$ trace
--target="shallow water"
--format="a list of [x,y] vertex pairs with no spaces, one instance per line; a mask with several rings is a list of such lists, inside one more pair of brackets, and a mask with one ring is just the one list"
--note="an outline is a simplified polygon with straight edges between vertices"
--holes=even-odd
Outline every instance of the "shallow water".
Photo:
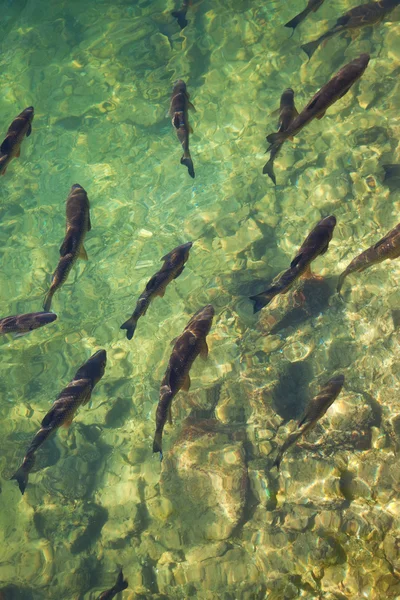
[[[381,24],[363,31],[350,43],[346,37],[333,37],[308,63],[299,45],[318,36],[355,2],[347,0],[326,3],[291,34],[283,25],[304,7],[304,1],[194,0],[183,33],[169,13],[176,7],[171,0],[59,2],[3,1],[1,22],[1,132],[26,105],[36,107],[32,135],[22,143],[21,159],[13,161],[1,182],[0,233],[0,316],[41,310],[65,230],[65,201],[72,183],[81,183],[90,198],[92,227],[85,244],[90,260],[78,262],[52,303],[59,320],[24,337],[1,339],[0,386],[0,476],[0,599],[93,599],[114,583],[120,564],[129,583],[123,599],[361,599],[400,598],[399,418],[399,331],[391,312],[400,309],[400,261],[388,261],[345,280],[343,304],[334,293],[337,277],[355,255],[372,245],[399,222],[400,190],[383,182],[382,164],[400,162],[399,129],[400,8]],[[300,108],[342,65],[366,51],[372,59],[361,81],[320,120],[314,122],[283,148],[275,164],[277,187],[263,174],[265,135],[277,129],[275,111],[284,88],[293,87]],[[216,309],[206,364],[199,358],[192,369],[190,393],[180,392],[173,404],[173,426],[165,426],[163,463],[151,452],[158,392],[174,339],[198,308],[210,302]],[[106,374],[93,393],[91,407],[82,408],[68,431],[63,429],[41,449],[24,497],[10,478],[55,397],[98,347],[108,350]],[[316,221],[332,213],[338,221],[328,252],[313,264],[324,280],[304,283],[305,306],[289,293],[253,317],[249,296],[262,290],[289,262]],[[336,371],[346,376],[345,388],[320,425],[283,459],[280,475],[271,467],[278,447],[317,390]],[[130,343],[118,327],[128,318],[148,279],[161,267],[160,258],[178,244],[194,241],[186,269],[149,308]],[[182,153],[167,114],[172,83],[178,76],[186,80],[193,104],[191,148],[197,178],[192,180],[179,162]]]

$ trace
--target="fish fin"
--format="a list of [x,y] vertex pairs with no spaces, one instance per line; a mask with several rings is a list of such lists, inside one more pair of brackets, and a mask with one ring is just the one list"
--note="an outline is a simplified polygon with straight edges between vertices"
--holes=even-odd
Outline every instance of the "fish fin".
[[68,254],[72,253],[73,249],[73,236],[72,232],[67,230],[67,232],[59,251],[61,257],[63,257],[67,255]]
[[187,374],[183,382],[181,389],[184,391],[189,391],[191,383],[191,382],[189,374]]
[[7,136],[2,143],[0,149],[3,154],[8,154],[11,152],[12,148],[11,138],[8,136]]
[[16,480],[18,483],[18,485],[22,495],[23,495],[25,490],[28,483],[29,471],[28,471],[21,466],[14,474],[11,478],[11,480]]
[[88,260],[88,256],[86,250],[82,244],[79,251],[79,258],[83,259],[84,260]]
[[301,46],[301,48],[307,55],[310,60],[314,53],[317,49],[320,43],[320,41],[319,40],[315,40]]
[[270,143],[270,148],[266,151],[270,150],[272,146],[284,143],[288,136],[283,132],[276,132],[278,133],[273,133],[268,135],[266,138],[269,143]]
[[192,126],[190,125],[188,125],[189,133],[192,134],[194,133],[193,130]]
[[179,336],[176,336],[170,343],[170,345],[174,345],[177,341],[179,338]]
[[171,426],[173,423],[172,419],[172,415],[171,404],[168,408],[168,421]]
[[321,119],[325,116],[326,112],[327,111],[323,111],[321,114],[316,117],[319,121]]
[[165,288],[161,287],[163,288],[160,288],[155,294],[155,296],[159,296],[159,297],[163,298],[165,294]]
[[63,423],[62,426],[66,428],[67,428],[71,425],[73,421],[74,416],[73,413],[71,417],[70,415]]
[[313,278],[313,274],[312,273],[310,264],[308,264],[306,268],[302,274],[301,277],[301,279],[308,279]]
[[185,268],[185,265],[182,265],[178,270],[175,275],[174,278],[175,280],[180,274],[181,276],[181,274]]
[[193,163],[191,158],[189,155],[188,157],[184,155],[182,157],[180,162],[188,168],[189,175],[193,178],[195,178],[195,175]]
[[124,330],[126,329],[127,330],[126,334],[127,340],[131,340],[134,334],[137,325],[137,321],[132,318],[129,319],[121,325],[120,329]]
[[196,109],[192,103],[193,102],[188,101],[188,107],[189,109],[194,111],[195,113],[196,111]]
[[179,114],[176,112],[175,112],[172,120],[173,124],[173,126],[177,129],[179,129],[180,125],[180,121]]
[[276,467],[279,472],[280,469],[280,465],[283,457],[283,453],[282,450],[280,450],[271,468]]
[[267,174],[273,182],[275,186],[276,184],[276,178],[273,167],[273,161],[269,160],[264,166],[263,170],[263,174]]
[[301,259],[303,255],[303,253],[298,253],[292,261],[290,265],[290,268],[295,268],[297,266]]
[[303,13],[301,13],[295,17],[285,24],[284,26],[288,28],[292,28],[293,30],[292,35],[293,35],[295,28],[301,23],[302,19]]
[[117,593],[121,592],[127,588],[128,586],[128,581],[124,579],[123,575],[122,568],[121,568],[115,584],[114,589],[115,593]]
[[201,344],[200,351],[200,357],[204,360],[206,360],[208,357],[208,353],[209,351],[207,343],[205,338]]
[[21,153],[21,151],[19,147],[18,150],[16,154],[16,158],[19,158]]
[[13,333],[13,338],[16,339],[27,335],[31,332],[29,331],[25,331],[27,332],[23,332]]
[[26,135],[26,137],[29,137],[31,135],[32,131],[32,126],[33,125],[29,124]]
[[253,313],[254,313],[258,312],[270,302],[274,296],[269,297],[268,294],[261,294],[253,296],[248,298],[253,302]]
[[92,225],[91,227],[91,222],[90,215],[88,215],[88,231],[91,231]]
[[156,431],[153,442],[153,453],[159,452],[160,454],[160,459],[161,461],[163,456],[162,449],[162,432],[158,432]]

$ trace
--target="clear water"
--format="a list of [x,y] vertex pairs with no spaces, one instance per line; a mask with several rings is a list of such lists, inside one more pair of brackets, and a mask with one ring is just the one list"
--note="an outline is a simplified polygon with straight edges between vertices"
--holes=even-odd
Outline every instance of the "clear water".
[[[194,0],[183,33],[169,14],[176,6],[171,0],[59,2],[9,0],[1,3],[1,132],[25,106],[35,106],[34,131],[0,183],[0,316],[40,310],[65,229],[65,200],[72,183],[81,183],[90,197],[92,226],[85,243],[90,261],[78,263],[52,304],[59,320],[22,338],[2,337],[0,369],[0,475],[0,599],[93,599],[114,583],[120,564],[129,583],[123,599],[372,599],[400,598],[399,505],[399,339],[392,311],[400,308],[398,260],[386,262],[346,281],[344,305],[333,293],[337,276],[351,260],[399,222],[400,192],[383,183],[382,163],[400,162],[399,92],[400,30],[398,9],[383,24],[364,30],[350,43],[346,37],[334,37],[308,62],[298,47],[321,33],[356,2],[349,0],[327,2],[292,35],[283,25],[304,7],[305,1]],[[284,88],[293,86],[299,108],[346,62],[366,51],[373,57],[364,76],[350,93],[285,147],[276,161],[277,188],[262,173],[266,134],[276,130],[275,111]],[[171,350],[170,343],[200,306],[212,302],[217,313],[209,339],[210,357],[193,365],[191,392],[178,394],[173,405],[174,424],[164,434],[165,458],[162,465],[151,449],[159,387]],[[63,430],[38,452],[38,464],[23,498],[11,477],[52,401],[89,356],[101,346],[108,351],[107,372],[92,396],[92,406],[81,409],[69,431]],[[254,317],[249,299],[285,267],[317,219],[333,213],[339,221],[327,254],[315,261],[315,271],[326,280],[306,283],[304,306],[290,293]],[[165,252],[189,240],[195,242],[185,271],[150,308],[130,343],[119,329]],[[345,389],[319,426],[284,459],[280,475],[270,469],[278,447],[313,394],[336,370],[346,374]],[[192,181],[179,161],[182,152],[167,115],[172,82],[178,77],[185,79],[197,112],[192,117],[191,149],[197,177]]]

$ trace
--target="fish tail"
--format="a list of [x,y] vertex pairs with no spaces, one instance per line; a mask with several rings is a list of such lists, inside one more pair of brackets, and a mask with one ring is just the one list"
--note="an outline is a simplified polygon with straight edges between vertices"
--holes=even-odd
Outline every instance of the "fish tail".
[[280,468],[280,465],[283,457],[284,451],[282,451],[282,448],[278,453],[278,454],[271,468],[276,467],[279,472]]
[[52,299],[55,291],[51,290],[47,293],[43,306],[43,308],[45,312],[49,312],[51,307]]
[[155,436],[153,442],[153,453],[159,452],[161,461],[163,459],[162,444],[162,432],[160,432],[156,431]]
[[267,150],[267,152],[271,150],[272,151],[278,146],[284,143],[288,136],[285,132],[277,132],[275,133],[269,134],[266,139],[270,143],[270,147]]
[[267,290],[267,291],[249,298],[253,303],[253,313],[259,312],[262,308],[269,304],[273,298],[277,295],[278,291],[274,288],[269,289],[271,290]]
[[276,185],[276,177],[274,171],[273,164],[273,160],[271,159],[269,159],[267,163],[264,166],[263,170],[263,174],[267,174],[272,181],[273,181],[274,185]]
[[121,569],[117,578],[117,580],[113,590],[116,594],[123,591],[124,590],[128,587],[128,582],[125,578],[124,580],[122,569]]
[[27,454],[21,466],[14,474],[11,478],[11,480],[16,480],[22,495],[23,495],[25,490],[28,483],[29,474],[34,465],[35,459],[34,455],[32,452],[31,454]]
[[301,49],[306,53],[310,60],[314,53],[317,49],[320,44],[321,39],[317,39],[317,40],[312,41],[301,46]]
[[132,317],[129,319],[121,325],[120,329],[124,330],[126,329],[127,331],[126,336],[128,340],[131,340],[134,334],[137,325],[137,321]]
[[188,168],[189,175],[193,178],[195,178],[195,175],[193,163],[190,154],[185,153],[182,157],[180,162]]
[[300,13],[284,25],[286,27],[294,29],[292,30],[294,31],[295,29],[304,19],[307,15],[309,11],[305,10]]

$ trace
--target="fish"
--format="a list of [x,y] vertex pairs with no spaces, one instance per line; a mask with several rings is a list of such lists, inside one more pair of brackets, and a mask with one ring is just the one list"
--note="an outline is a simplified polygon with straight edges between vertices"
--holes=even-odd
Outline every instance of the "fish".
[[34,313],[30,313],[12,316],[10,316],[0,319],[0,334],[6,334],[15,333],[20,335],[24,334],[53,322],[57,319],[57,315],[49,312],[38,312]]
[[391,230],[375,244],[354,258],[340,276],[337,285],[337,293],[340,295],[345,278],[350,274],[356,272],[361,272],[373,265],[378,264],[387,259],[394,259],[400,257],[400,222],[396,227]]
[[322,387],[320,391],[309,403],[303,415],[298,424],[298,430],[290,434],[279,450],[278,454],[273,464],[279,470],[283,456],[287,449],[297,442],[298,439],[315,427],[316,423],[321,419],[340,393],[344,384],[345,378],[343,374],[338,374],[332,378]]
[[32,130],[32,123],[34,116],[34,107],[31,106],[24,109],[13,121],[8,129],[6,136],[0,147],[0,171],[1,175],[5,175],[8,165],[14,157],[19,157],[22,142],[25,136],[30,137]]
[[145,289],[138,299],[135,309],[131,317],[121,325],[120,329],[127,330],[126,336],[128,340],[132,339],[136,328],[138,319],[145,314],[152,300],[157,296],[163,297],[167,286],[172,280],[177,278],[183,271],[186,263],[189,257],[189,252],[192,246],[192,241],[175,248],[160,259],[164,261],[162,268],[148,281]]
[[285,24],[285,27],[292,28],[294,33],[295,28],[302,22],[303,22],[308,15],[312,12],[316,12],[320,8],[324,1],[325,0],[308,0],[306,8],[297,15],[295,17]]
[[291,263],[290,268],[283,273],[276,282],[271,285],[268,289],[254,296],[250,296],[250,300],[254,303],[253,307],[254,313],[258,312],[262,308],[271,302],[276,295],[287,293],[294,283],[300,277],[312,277],[310,265],[313,260],[322,255],[327,251],[336,225],[336,220],[335,216],[331,215],[319,221],[304,241]]
[[52,277],[50,288],[46,296],[43,307],[45,311],[49,312],[54,293],[59,289],[66,280],[72,268],[78,257],[87,261],[88,257],[83,244],[87,232],[91,230],[90,211],[90,206],[87,194],[83,187],[78,184],[73,184],[66,201],[66,234],[63,242],[60,248],[60,259],[56,269]]
[[175,82],[173,89],[169,112],[172,119],[172,124],[176,130],[177,136],[182,146],[184,152],[180,162],[188,168],[189,175],[193,178],[195,177],[194,167],[189,149],[189,133],[194,133],[189,123],[188,114],[188,110],[191,109],[195,111],[195,108],[190,101],[190,97],[187,91],[186,83],[180,79]]
[[104,375],[107,359],[105,350],[99,350],[88,359],[78,370],[73,379],[61,392],[41,422],[41,427],[34,437],[26,452],[25,456],[21,465],[11,478],[11,480],[17,480],[21,494],[24,494],[28,482],[29,474],[34,466],[36,457],[36,452],[40,447],[59,427],[63,426],[68,427],[72,422],[76,412],[80,406],[86,405],[90,400],[94,387]]
[[172,424],[171,408],[172,400],[180,390],[188,391],[191,383],[189,373],[191,366],[199,354],[205,360],[208,355],[208,348],[206,338],[211,328],[215,312],[212,305],[206,305],[193,315],[180,336],[173,341],[174,345],[165,374],[161,383],[159,400],[156,412],[156,427],[153,445],[153,453],[159,452],[161,461],[163,457],[162,446],[162,436],[164,427],[168,418],[170,424]]
[[128,581],[123,579],[123,573],[121,569],[118,575],[115,585],[110,589],[103,592],[98,596],[97,600],[112,600],[118,593],[124,591],[128,586]]
[[391,180],[391,179],[400,180],[400,164],[387,164],[382,166],[384,170],[385,174],[384,179],[385,182]]
[[190,2],[190,0],[183,0],[182,5],[178,10],[174,11],[171,12],[171,15],[176,19],[181,30],[185,28],[188,24],[188,22],[186,18],[186,16]]
[[[291,88],[287,88],[283,93],[280,100],[279,119],[278,128],[279,126],[278,132],[285,132],[290,125],[294,118],[298,116],[298,113],[294,103],[294,92]],[[273,163],[281,148],[282,144],[273,146],[270,153],[270,157],[268,161],[264,166],[263,170],[263,174],[267,174],[276,186],[276,179],[273,167]]]
[[397,6],[400,4],[400,0],[380,0],[376,2],[371,2],[354,7],[337,19],[336,24],[317,39],[300,46],[310,59],[316,50],[322,42],[337,34],[345,31],[357,29],[366,26],[370,26],[378,23]]
[[324,116],[327,109],[346,94],[354,84],[363,74],[368,65],[370,58],[368,54],[364,53],[341,68],[335,76],[317,92],[307,105],[291,123],[285,132],[279,132],[268,135],[267,140],[271,145],[267,151],[271,150],[274,146],[283,144],[288,138],[292,138],[298,133],[307,125],[316,118],[320,119]]

